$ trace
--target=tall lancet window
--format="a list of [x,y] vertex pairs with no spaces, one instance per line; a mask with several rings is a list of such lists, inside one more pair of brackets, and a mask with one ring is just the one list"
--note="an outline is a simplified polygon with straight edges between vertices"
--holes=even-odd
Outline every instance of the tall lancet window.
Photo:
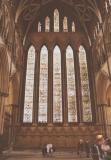
[[80,72],[81,84],[82,98],[83,114],[83,121],[86,122],[92,122],[92,117],[91,106],[90,91],[89,85],[88,70],[86,57],[86,53],[85,50],[83,46],[80,46],[79,51],[79,56]]
[[39,89],[39,105],[38,118],[38,122],[42,123],[46,123],[47,121],[47,107],[48,91],[48,51],[46,47],[47,46],[43,46],[41,50],[40,57],[40,74]]
[[73,51],[71,47],[72,46],[68,46],[66,50],[66,60],[67,76],[67,89],[68,105],[68,122],[77,122],[77,113],[76,98],[76,94],[75,79],[75,73],[74,62],[74,58]]
[[53,54],[53,121],[54,123],[58,122],[62,122],[62,92],[61,77],[61,54],[60,50],[58,46],[57,45],[54,49]]
[[32,123],[33,111],[33,96],[34,80],[34,76],[35,60],[35,49],[32,45],[29,49],[28,53],[27,62],[26,78],[25,88],[25,92],[24,107],[24,111],[23,122],[26,123]]
[[75,24],[73,20],[72,25],[72,32],[75,32]]
[[47,17],[45,19],[45,32],[49,32],[50,30],[50,19],[51,18]]
[[59,32],[59,13],[58,9],[55,9],[54,12],[54,32]]
[[64,32],[68,32],[68,22],[67,17],[64,17],[63,22],[63,30]]
[[42,23],[38,22],[38,32],[41,32],[41,24]]

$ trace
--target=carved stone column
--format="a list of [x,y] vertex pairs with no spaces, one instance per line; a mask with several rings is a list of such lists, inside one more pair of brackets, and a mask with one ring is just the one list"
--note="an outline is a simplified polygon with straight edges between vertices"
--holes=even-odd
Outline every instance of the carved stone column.
[[75,77],[76,89],[77,103],[77,110],[78,122],[81,123],[83,122],[83,114],[82,103],[82,99],[81,89],[80,85],[81,87],[80,77],[80,73],[79,58],[79,54],[78,56],[79,52],[78,50],[73,50],[74,56],[75,71]]
[[4,119],[5,113],[5,109],[4,105],[5,99],[8,95],[8,94],[0,91],[0,135],[4,134],[3,133]]
[[50,47],[48,51],[49,51],[48,54],[48,123],[49,127],[51,125],[53,125],[53,48]]
[[63,113],[63,122],[64,126],[68,125],[68,109],[67,94],[67,82],[66,67],[66,49],[63,48],[61,52],[62,52],[61,55],[62,59],[61,57],[61,62],[62,66],[61,64],[62,68],[61,67],[62,70],[62,99]]

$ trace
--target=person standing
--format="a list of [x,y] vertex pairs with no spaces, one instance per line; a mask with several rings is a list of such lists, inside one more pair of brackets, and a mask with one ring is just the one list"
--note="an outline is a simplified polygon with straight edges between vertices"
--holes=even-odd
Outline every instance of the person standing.
[[104,153],[102,149],[101,148],[101,147],[103,143],[104,139],[102,135],[97,135],[96,139],[96,143],[92,145],[91,150],[91,155],[93,160],[104,160]]
[[82,157],[81,156],[83,155],[84,151],[84,143],[83,139],[80,139],[77,146],[77,152],[78,156]]
[[86,157],[89,158],[90,154],[90,144],[88,140],[86,140],[85,143],[85,149]]

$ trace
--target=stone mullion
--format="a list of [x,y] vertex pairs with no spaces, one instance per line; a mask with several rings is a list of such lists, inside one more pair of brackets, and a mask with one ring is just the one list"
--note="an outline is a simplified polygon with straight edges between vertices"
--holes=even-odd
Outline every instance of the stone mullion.
[[50,48],[48,54],[48,125],[52,125],[53,123],[53,49]]
[[33,96],[34,94],[33,103],[33,123],[36,124],[37,122],[37,104],[36,106],[37,102],[36,104],[37,100],[37,89],[36,91],[37,85],[37,67],[38,61],[37,63],[38,57],[38,52],[36,49],[35,54],[35,64],[34,77],[34,89]]
[[[95,76],[94,69],[93,65],[94,67],[94,62],[93,58],[92,54],[93,56],[92,52],[92,48],[90,47],[88,51],[87,49],[87,57],[88,71],[89,84],[90,92],[91,103],[92,117],[92,122],[97,122],[97,107],[95,107],[97,104],[97,98],[96,91]],[[92,59],[92,61],[89,60]],[[96,116],[93,116],[94,115]]]
[[61,71],[62,75],[62,100],[63,114],[63,124],[66,125],[68,124],[68,109],[67,94],[67,83],[66,68],[66,53],[65,55],[66,51],[67,50],[63,49],[62,50],[61,57],[62,55],[61,62],[61,67],[62,73]]
[[77,105],[77,113],[78,121],[79,123],[83,122],[83,115],[82,100],[81,86],[80,77],[80,71],[79,58],[78,51],[76,50],[74,50],[74,57],[75,71],[75,77],[76,91]]
[[63,18],[64,18],[60,13],[59,18],[59,28],[60,32],[63,32]]
[[34,122],[38,124],[38,118],[39,114],[38,116],[39,104],[39,84],[40,70],[40,50],[36,49],[36,57],[35,72],[35,91],[34,106]]
[[24,109],[24,105],[25,91],[26,76],[27,64],[27,58],[28,54],[25,54],[29,52],[27,51],[29,50],[25,49],[24,50],[25,55],[23,57],[23,63],[24,61],[23,66],[21,69],[20,78],[20,87],[19,94],[19,98],[20,104],[19,102],[20,107],[18,113],[19,111],[18,116],[18,123],[23,123]]

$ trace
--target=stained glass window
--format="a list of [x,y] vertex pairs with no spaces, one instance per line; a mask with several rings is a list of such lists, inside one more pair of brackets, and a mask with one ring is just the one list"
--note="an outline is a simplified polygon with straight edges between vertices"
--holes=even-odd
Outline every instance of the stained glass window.
[[85,50],[83,46],[80,46],[79,51],[79,56],[80,72],[81,84],[82,98],[83,114],[83,121],[86,122],[91,122],[92,120],[91,104],[90,95],[89,82],[88,75],[87,62],[86,58],[86,54]]
[[55,9],[54,12],[54,32],[59,32],[59,13],[58,9]]
[[50,30],[50,19],[51,18],[47,17],[45,19],[45,32],[49,32]]
[[42,23],[38,22],[38,32],[41,32],[41,24]]
[[68,105],[68,122],[77,122],[77,112],[76,99],[76,95],[75,80],[75,76],[74,61],[73,51],[71,47],[72,46],[68,46],[66,50],[66,59],[67,75],[67,89]]
[[23,122],[26,123],[32,123],[32,119],[33,107],[33,96],[34,80],[34,76],[35,60],[35,49],[32,45],[29,49],[28,53],[27,64],[26,76],[25,91],[24,107],[24,111]]
[[63,30],[64,32],[68,32],[68,24],[67,17],[64,17],[63,22]]
[[62,122],[62,94],[61,79],[61,54],[60,50],[58,46],[57,45],[54,49],[53,54],[53,122]]
[[39,122],[43,122],[43,123],[47,122],[47,107],[48,91],[48,51],[46,47],[47,46],[43,46],[41,50],[40,57],[40,76],[39,91],[39,105],[38,120]]
[[72,32],[75,32],[75,24],[76,23],[72,22]]

